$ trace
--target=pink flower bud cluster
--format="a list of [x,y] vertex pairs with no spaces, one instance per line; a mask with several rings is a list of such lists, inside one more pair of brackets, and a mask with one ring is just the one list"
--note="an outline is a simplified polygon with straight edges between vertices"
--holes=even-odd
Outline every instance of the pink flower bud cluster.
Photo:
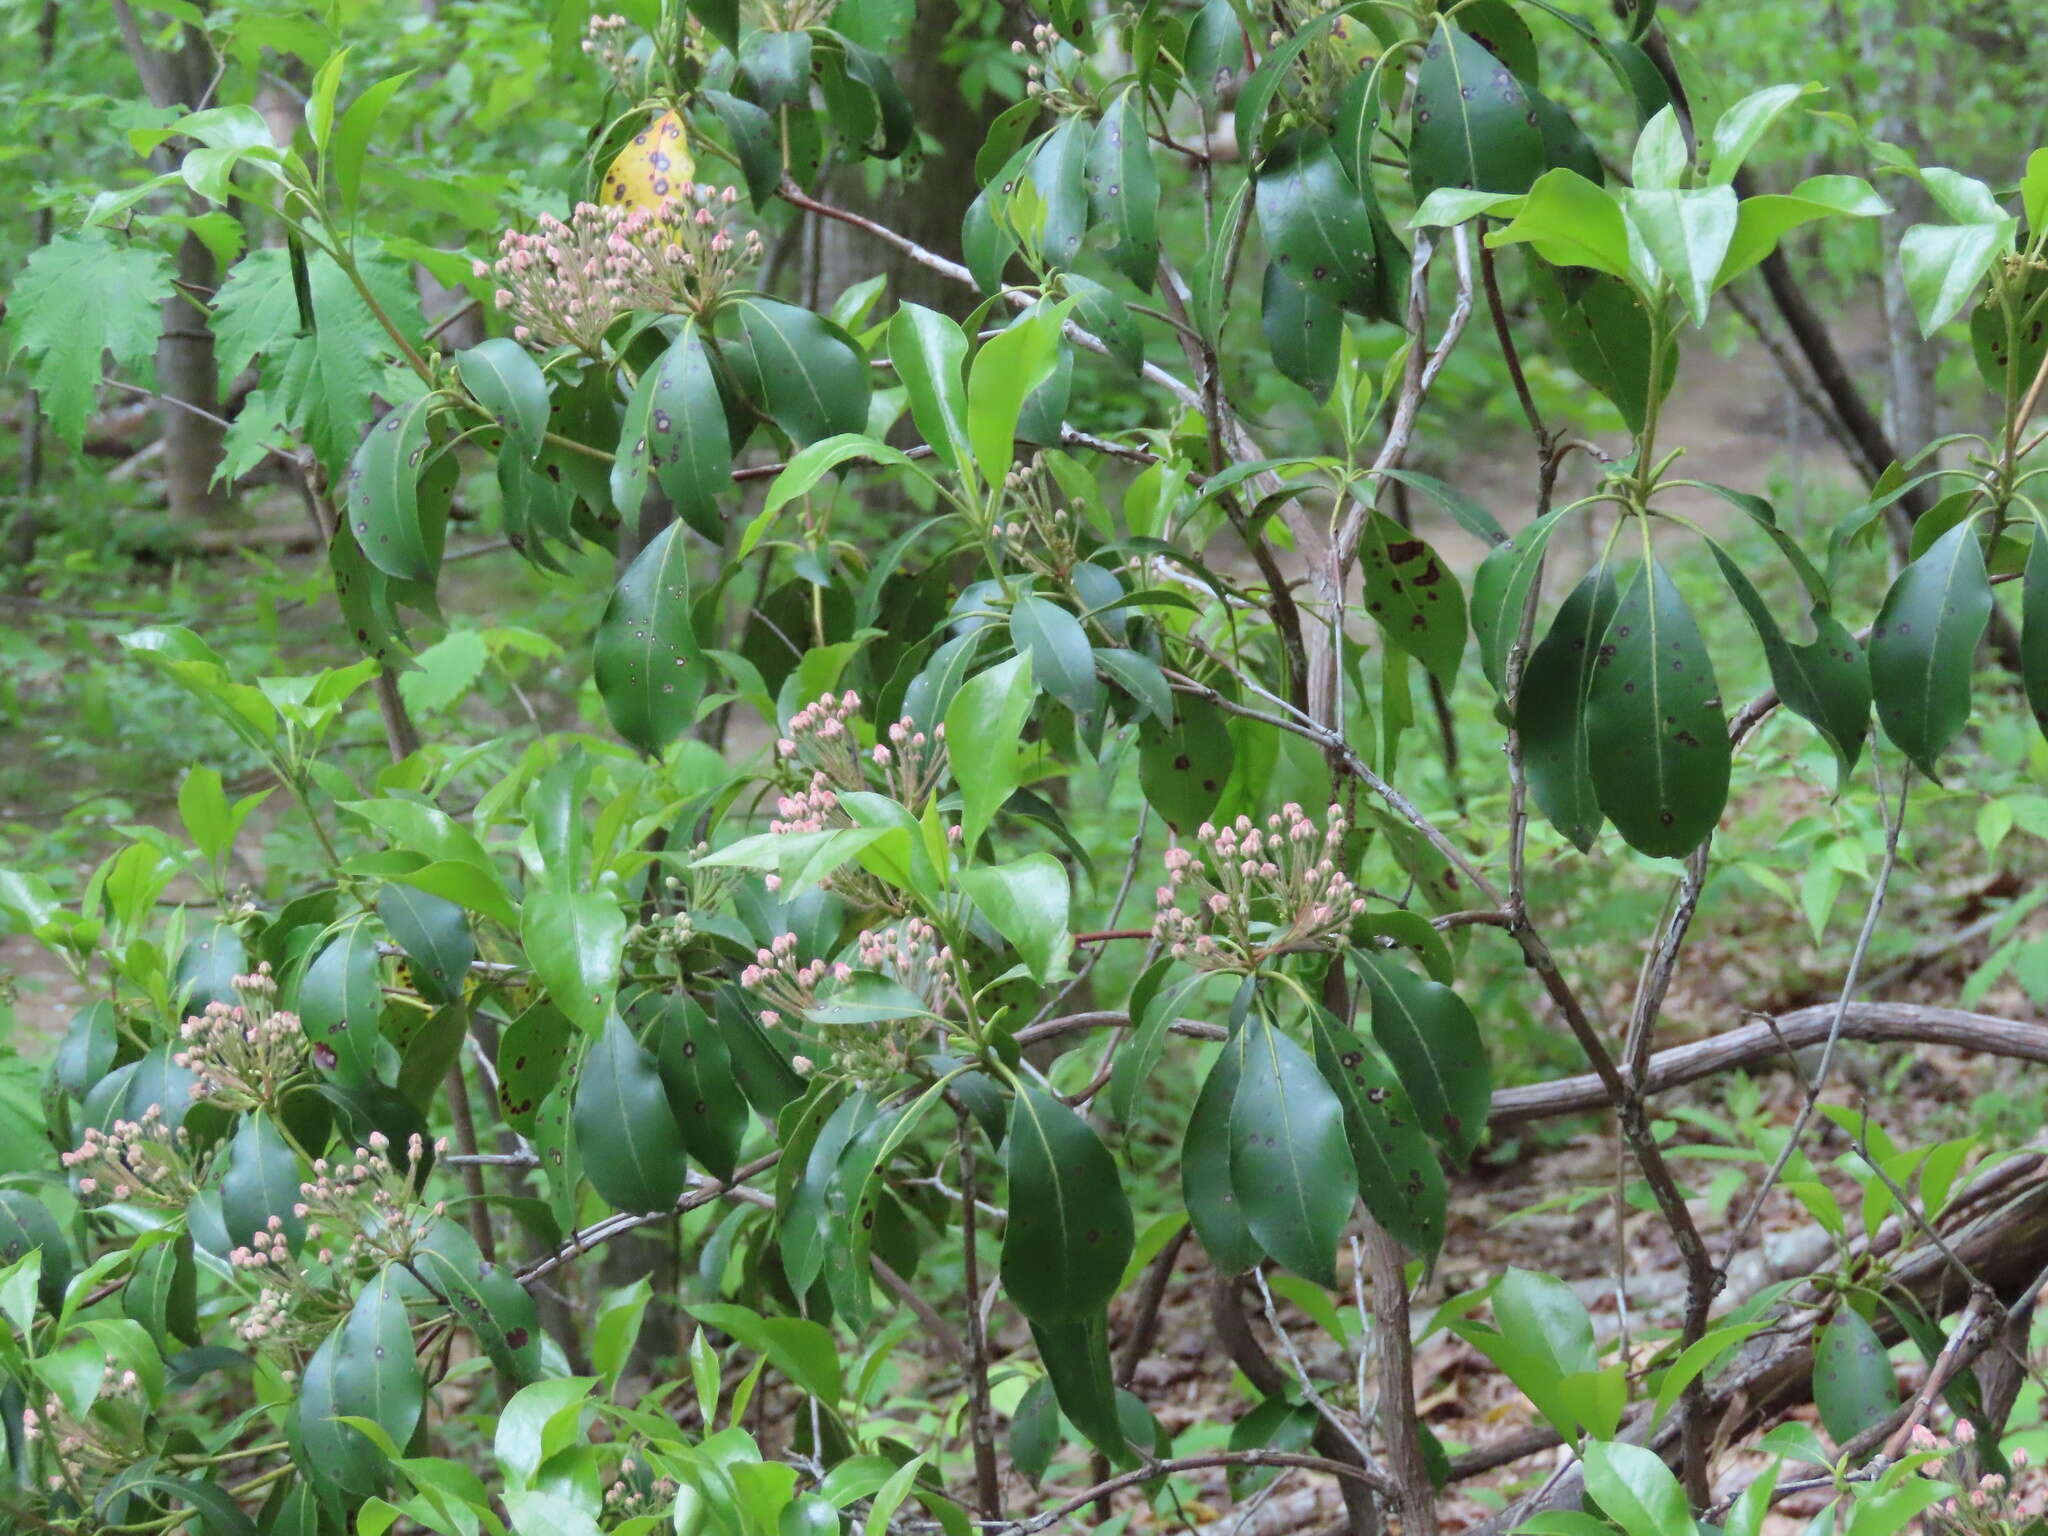
[[180,1028],[181,1049],[172,1055],[174,1063],[196,1074],[191,1097],[214,1102],[238,1111],[277,1105],[288,1085],[308,1068],[309,1048],[297,1015],[273,1009],[277,986],[265,961],[254,975],[233,978],[242,1003],[213,1002],[199,1015],[188,1018]]
[[137,1120],[116,1120],[107,1132],[88,1126],[78,1147],[60,1155],[60,1164],[77,1175],[77,1190],[82,1197],[181,1209],[200,1192],[202,1174],[194,1159],[189,1136],[182,1127],[172,1128],[165,1119],[162,1106],[151,1104]]
[[593,58],[611,77],[618,90],[629,99],[640,95],[640,87],[634,80],[630,43],[623,35],[631,25],[624,15],[610,14],[590,17],[580,49],[585,56]]
[[102,1356],[102,1374],[85,1416],[74,1417],[59,1397],[51,1393],[39,1408],[25,1405],[21,1414],[22,1438],[32,1445],[41,1446],[57,1468],[46,1483],[53,1491],[130,1469],[144,1450],[132,1433],[144,1423],[147,1406],[143,1386],[135,1370],[122,1366],[113,1355]]
[[737,189],[685,182],[655,209],[576,204],[567,223],[544,213],[533,234],[505,231],[495,263],[476,262],[474,275],[497,277],[496,304],[515,321],[514,338],[541,347],[565,345],[602,358],[604,337],[616,321],[635,310],[706,314],[764,252],[759,233],[735,225]]
[[840,791],[866,789],[867,783],[860,764],[858,721],[861,698],[852,690],[838,695],[826,691],[818,700],[798,711],[790,720],[787,735],[777,741],[777,756],[785,765],[822,774],[826,785]]
[[[817,1054],[796,1057],[797,1070],[808,1075],[822,1055],[837,1073],[868,1086],[882,1086],[904,1070],[918,1041],[930,1031],[931,1015],[946,1016],[959,1000],[953,970],[954,955],[931,923],[912,916],[878,929],[863,930],[841,960],[798,963],[795,934],[785,934],[757,952],[757,961],[742,972],[741,984],[761,1006],[758,1015],[764,1026],[799,1032],[822,1048]],[[891,981],[917,998],[918,1008],[904,1019],[846,1023],[811,1017],[817,1008],[864,971]]]
[[870,752],[871,761],[881,770],[886,792],[914,814],[920,813],[926,801],[938,792],[950,768],[943,723],[936,724],[930,733],[918,729],[909,715],[888,726],[885,742],[877,744]]
[[741,986],[767,1005],[758,1012],[761,1024],[774,1029],[790,1019],[799,1021],[817,1002],[818,988],[828,977],[842,983],[852,978],[851,968],[844,964],[832,965],[822,959],[801,963],[796,958],[797,936],[787,932],[756,952],[756,962],[742,970]]
[[1171,954],[1205,969],[1250,971],[1272,955],[1290,950],[1333,945],[1365,909],[1365,903],[1339,865],[1346,825],[1341,809],[1332,805],[1322,829],[1297,804],[1289,803],[1261,827],[1245,815],[1221,829],[1205,822],[1196,834],[1200,852],[1175,847],[1165,855],[1168,882],[1156,891],[1155,937]]
[[[2034,1467],[2025,1448],[2016,1448],[2009,1454],[2010,1478],[1996,1471],[1982,1472],[1968,1486],[1936,1506],[1928,1530],[1974,1536],[2018,1536],[2039,1528],[2037,1524],[2048,1512],[2048,1477],[2041,1468]],[[1906,1447],[1911,1453],[1944,1459],[1968,1448],[1976,1441],[1976,1428],[1969,1419],[1959,1418],[1949,1435],[1938,1434],[1923,1424],[1915,1426]],[[1967,1469],[1950,1475],[1970,1476]]]
[[[372,1132],[366,1145],[356,1147],[350,1157],[315,1159],[312,1180],[302,1183],[293,1215],[313,1222],[307,1229],[308,1243],[319,1243],[330,1226],[337,1235],[317,1250],[320,1264],[347,1270],[365,1258],[378,1264],[409,1259],[445,1212],[444,1201],[425,1208],[419,1201],[425,1174],[426,1142],[417,1132],[408,1138],[404,1171],[391,1154],[391,1143],[383,1132]],[[436,1155],[446,1150],[444,1137],[433,1144]]]
[[621,1459],[617,1477],[606,1489],[604,1495],[605,1513],[609,1521],[622,1522],[645,1516],[657,1516],[670,1511],[678,1491],[676,1480],[666,1477],[649,1480],[639,1476],[643,1470],[632,1456]]

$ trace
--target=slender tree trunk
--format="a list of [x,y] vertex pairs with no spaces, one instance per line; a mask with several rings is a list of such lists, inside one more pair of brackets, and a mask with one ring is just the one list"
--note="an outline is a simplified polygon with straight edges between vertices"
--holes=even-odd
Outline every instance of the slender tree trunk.
[[[1935,348],[1921,339],[1898,261],[1889,258],[1880,263],[1883,325],[1886,344],[1886,387],[1884,419],[1887,434],[1900,454],[1912,454],[1938,435],[1934,393]],[[1875,71],[1876,137],[1898,144],[1919,159],[1925,146],[1919,116],[1929,89],[1925,72],[1909,62],[1878,56],[1880,51],[1918,22],[1916,0],[1894,0],[1876,7],[1861,31],[1862,49]],[[1898,176],[1886,190],[1892,210],[1881,221],[1882,250],[1896,253],[1905,230],[1930,218],[1929,200],[1922,186],[1908,178]]]
[[[36,505],[44,467],[44,429],[41,405],[37,392],[29,389],[22,400],[20,436],[20,497],[16,514],[6,528],[6,563],[18,576],[32,559],[41,527]],[[57,0],[46,0],[37,25],[38,55],[43,74],[48,75],[54,56],[60,10]],[[54,211],[47,206],[36,213],[34,246],[40,248],[51,240],[54,230]],[[44,159],[48,159],[50,140],[47,133],[38,136]]]
[[[165,397],[161,417],[164,483],[171,512],[182,518],[211,521],[223,504],[213,480],[221,459],[224,430],[220,421],[214,339],[193,299],[212,293],[218,276],[214,255],[197,236],[188,233],[176,252],[175,265],[182,291],[166,301],[156,361],[159,392]],[[151,48],[129,0],[113,0],[125,45],[149,98],[156,106],[195,108],[207,98],[214,76],[214,59],[202,33],[189,25],[180,28],[175,49]]]

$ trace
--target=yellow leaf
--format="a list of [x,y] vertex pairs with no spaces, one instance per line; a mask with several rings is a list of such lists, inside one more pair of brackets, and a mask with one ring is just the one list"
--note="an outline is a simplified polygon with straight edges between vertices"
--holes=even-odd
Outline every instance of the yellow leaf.
[[683,185],[691,180],[696,166],[687,146],[683,121],[673,109],[656,117],[624,147],[605,174],[600,188],[603,205],[656,210],[665,199],[680,196]]

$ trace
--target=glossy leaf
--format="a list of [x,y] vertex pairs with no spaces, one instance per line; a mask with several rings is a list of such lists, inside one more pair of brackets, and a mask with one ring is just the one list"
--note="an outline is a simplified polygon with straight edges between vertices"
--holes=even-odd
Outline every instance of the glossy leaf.
[[429,1243],[416,1252],[413,1263],[421,1278],[448,1303],[455,1318],[467,1329],[500,1374],[507,1394],[539,1378],[542,1371],[542,1341],[537,1309],[532,1298],[511,1272],[483,1259],[469,1233],[448,1218],[435,1227]]
[[[1521,530],[1513,539],[1490,550],[1472,579],[1471,622],[1482,671],[1497,693],[1506,695],[1509,654],[1521,637],[1525,613],[1550,538],[1563,520],[1555,512]],[[1530,658],[1524,653],[1524,672]]]
[[1923,338],[1929,337],[1967,304],[1995,260],[2011,247],[2018,220],[2002,216],[1995,220],[1947,225],[1922,224],[1907,230],[1899,242],[1898,260]]
[[631,744],[654,756],[666,751],[693,723],[709,670],[695,634],[687,541],[680,524],[670,524],[641,551],[616,585],[599,625],[593,647],[593,673],[612,726]]
[[1736,561],[1715,541],[1709,547],[1762,643],[1771,677],[1783,705],[1816,727],[1838,758],[1838,788],[1845,784],[1858,759],[1870,719],[1872,681],[1863,648],[1852,633],[1824,606],[1816,604],[1810,615],[1817,634],[1812,642],[1796,643],[1786,638],[1768,602],[1760,595]]
[[908,396],[911,414],[923,439],[972,486],[975,460],[971,451],[962,367],[967,353],[967,339],[957,323],[941,313],[907,301],[900,305],[889,326],[890,357]]
[[1462,1164],[1484,1135],[1491,1099],[1491,1075],[1485,1047],[1472,1011],[1452,988],[1417,976],[1400,963],[1368,950],[1353,951],[1370,1000],[1372,1034],[1387,1056],[1429,1135]]
[[1586,718],[1593,780],[1601,809],[1631,846],[1652,856],[1682,857],[1714,831],[1727,798],[1732,752],[1712,663],[1689,608],[1659,562],[1648,557],[1634,572],[1599,643],[1588,691]]
[[1357,1176],[1359,1193],[1377,1222],[1426,1261],[1433,1263],[1443,1241],[1447,1212],[1447,1191],[1443,1174],[1408,1096],[1395,1078],[1358,1036],[1320,1016],[1314,1020],[1315,1063],[1343,1105],[1345,1131]]
[[1271,360],[1284,376],[1311,392],[1319,401],[1327,398],[1334,384],[1339,362],[1343,325],[1341,310],[1316,297],[1286,274],[1277,262],[1268,262],[1262,281],[1261,326]]
[[1039,307],[981,345],[974,357],[969,374],[967,398],[968,431],[976,463],[985,484],[999,485],[1011,466],[1019,418],[1027,397],[1053,375],[1059,361],[1062,315],[1058,309]]
[[1887,594],[1870,636],[1869,661],[1877,716],[1889,737],[1932,779],[1938,760],[1968,721],[1976,649],[1988,625],[1993,599],[1974,519],[1957,524],[1901,573]]
[[377,911],[387,930],[408,956],[413,984],[423,997],[439,1004],[459,999],[463,994],[476,947],[462,908],[454,903],[403,884],[387,884],[378,894]]
[[1389,641],[1424,664],[1447,688],[1455,681],[1466,638],[1465,596],[1455,577],[1430,546],[1383,513],[1369,515],[1359,547],[1364,604]]
[[1845,1304],[1822,1330],[1814,1348],[1814,1400],[1828,1434],[1839,1446],[1885,1418],[1898,1404],[1898,1391],[1891,1363],[1882,1343],[1869,1322]]
[[[1642,432],[1652,388],[1652,318],[1641,300],[1624,281],[1601,273],[1571,272],[1550,273],[1532,264],[1530,286],[1549,332],[1568,364],[1590,385],[1614,403],[1631,432]],[[1660,398],[1669,391],[1676,369],[1676,348],[1666,348],[1663,370],[1654,390]]]
[[1242,1066],[1242,1041],[1228,1040],[1205,1078],[1183,1132],[1181,1155],[1181,1188],[1192,1227],[1219,1274],[1243,1274],[1261,1261],[1265,1253],[1251,1230],[1231,1178],[1231,1135],[1234,1103]]
[[1134,1243],[1131,1211],[1113,1158],[1085,1122],[1058,1100],[1026,1082],[1016,1086],[1007,1150],[1011,1209],[1001,1253],[1001,1275],[1006,1295],[1033,1323],[1071,1324],[1099,1315],[1119,1286]]
[[655,1021],[653,1043],[659,1072],[673,1117],[690,1156],[716,1178],[729,1181],[748,1125],[747,1104],[739,1089],[722,1031],[697,1003],[684,993],[662,999]]
[[1056,268],[1072,266],[1089,224],[1089,203],[1086,184],[1086,170],[1093,127],[1086,119],[1069,116],[1046,134],[1029,160],[1028,177],[1037,194],[1043,221],[1036,232],[1038,247],[1047,265]]
[[1367,198],[1350,182],[1325,133],[1306,130],[1283,141],[1258,170],[1255,198],[1260,227],[1272,260],[1286,276],[1324,304],[1364,312],[1373,304],[1375,251]]
[[1625,211],[1640,240],[1687,305],[1696,326],[1705,324],[1708,300],[1734,239],[1738,217],[1738,198],[1731,187],[1712,187],[1688,190],[1630,188],[1621,193]]
[[871,386],[865,355],[843,330],[813,312],[767,298],[747,297],[732,302],[739,338],[720,349],[747,394],[792,438],[801,444],[864,428]]
[[414,1354],[407,1314],[394,1267],[387,1268],[358,1294],[348,1315],[317,1349],[301,1377],[296,1412],[296,1436],[300,1465],[313,1477],[359,1497],[375,1493],[389,1481],[389,1466],[383,1454],[359,1429],[336,1421],[347,1416],[376,1423],[393,1445],[407,1444],[424,1408],[424,1384]]
[[1538,807],[1554,827],[1583,852],[1589,851],[1604,819],[1594,785],[1587,728],[1587,696],[1600,643],[1619,600],[1619,589],[1605,563],[1583,579],[1559,607],[1548,631],[1530,654],[1523,676],[1516,721],[1522,744],[1529,789]]
[[1237,750],[1221,711],[1203,698],[1183,694],[1175,697],[1175,712],[1170,722],[1153,717],[1140,724],[1139,779],[1147,802],[1179,833],[1188,837],[1215,808],[1232,774]]
[[1062,1411],[1088,1441],[1119,1465],[1131,1459],[1110,1370],[1106,1312],[1099,1304],[1092,1314],[1068,1321],[1048,1322],[1032,1320],[1030,1330]]
[[1758,265],[1791,230],[1816,220],[1840,217],[1875,217],[1890,211],[1888,206],[1862,177],[1828,175],[1805,179],[1786,194],[1766,194],[1744,198],[1739,205],[1736,229],[1713,286],[1720,288]]
[[59,1311],[73,1270],[72,1255],[61,1228],[42,1202],[23,1190],[0,1188],[0,1267],[12,1266],[34,1250],[41,1254],[37,1293],[45,1309],[52,1313]]
[[963,843],[972,850],[998,810],[1022,780],[1019,762],[1023,729],[1036,693],[1028,652],[976,675],[958,689],[946,712],[946,738],[954,778],[961,788]]
[[1151,290],[1159,259],[1157,223],[1160,195],[1145,119],[1145,98],[1142,89],[1133,87],[1118,95],[1102,116],[1089,147],[1086,176],[1095,223],[1112,229],[1118,238],[1108,258],[1129,281],[1142,291]]
[[960,873],[961,887],[995,929],[1013,944],[1034,978],[1049,985],[1064,973],[1073,942],[1068,924],[1070,892],[1067,870],[1052,855],[1038,851],[1005,864],[977,866]]
[[1346,1132],[1343,1105],[1307,1053],[1268,1019],[1255,1013],[1244,1025],[1240,1075],[1233,1098],[1230,1125],[1230,1177],[1237,1204],[1258,1244],[1276,1261],[1320,1285],[1336,1286],[1335,1255],[1357,1194],[1356,1173]]
[[2048,735],[2048,535],[2036,524],[2021,581],[2022,624],[2020,649],[2023,683],[2030,708],[2038,726]]
[[1423,53],[1416,80],[1409,151],[1410,174],[1418,202],[1441,186],[1511,193],[1527,192],[1545,168],[1542,132],[1524,88],[1508,67],[1447,18],[1441,18]]
[[562,1012],[588,1033],[596,1033],[605,1026],[616,990],[626,924],[616,899],[596,891],[547,888],[530,893],[521,912],[520,934],[530,965]]
[[445,526],[423,502],[419,487],[429,449],[428,424],[433,399],[428,395],[391,411],[372,429],[353,456],[344,485],[346,516],[367,559],[381,571],[397,579],[432,583],[439,574]]
[[1587,1446],[1584,1457],[1586,1491],[1628,1536],[1667,1536],[1695,1529],[1687,1498],[1675,1475],[1655,1452],[1642,1446],[1616,1441],[1600,1441]]
[[312,1045],[315,1064],[338,1081],[350,1083],[370,1080],[375,1075],[382,1003],[381,972],[375,932],[366,921],[357,920],[332,939],[308,967],[297,988],[297,1009],[305,1036]]
[[498,336],[456,354],[455,362],[462,384],[507,432],[529,462],[540,455],[548,425],[550,401],[546,379],[529,353],[514,340]]
[[718,499],[730,489],[733,463],[731,434],[708,350],[697,322],[686,319],[673,342],[652,370],[644,427],[652,475],[686,522],[714,544],[723,541]]
[[574,1104],[574,1133],[585,1171],[595,1190],[616,1209],[632,1213],[660,1212],[672,1206],[688,1186],[684,1145],[655,1062],[638,1043],[622,1019],[612,1013],[586,1055],[577,1082]]
[[1030,656],[1030,674],[1046,691],[1062,701],[1077,716],[1093,714],[1101,705],[1101,685],[1096,675],[1093,650],[1081,622],[1067,609],[1033,593],[1022,593],[1011,607],[1010,627],[1012,639],[1018,650]]
[[222,1216],[231,1242],[240,1247],[250,1246],[256,1233],[267,1229],[273,1217],[286,1238],[295,1245],[305,1233],[305,1220],[293,1212],[302,1199],[300,1184],[306,1175],[292,1147],[267,1111],[245,1115],[228,1147],[226,1167],[219,1186]]

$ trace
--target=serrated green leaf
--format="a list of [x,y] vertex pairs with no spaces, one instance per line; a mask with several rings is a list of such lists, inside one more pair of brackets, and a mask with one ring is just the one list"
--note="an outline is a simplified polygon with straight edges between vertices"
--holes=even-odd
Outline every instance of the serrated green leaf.
[[142,243],[118,243],[102,231],[60,234],[32,252],[8,296],[7,306],[13,340],[10,357],[26,352],[36,362],[31,378],[43,412],[60,435],[77,447],[98,392],[104,354],[111,353],[117,368],[144,370],[153,356],[162,322],[162,305],[173,293],[170,263],[161,251]]

